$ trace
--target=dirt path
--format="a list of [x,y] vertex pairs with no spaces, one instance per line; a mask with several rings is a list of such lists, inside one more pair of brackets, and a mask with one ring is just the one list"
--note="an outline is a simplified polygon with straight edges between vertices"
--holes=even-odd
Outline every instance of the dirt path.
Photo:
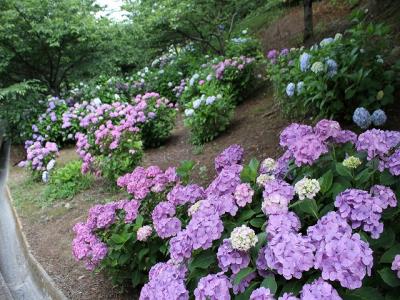
[[[19,210],[27,237],[36,257],[56,283],[69,299],[128,299],[127,295],[119,295],[117,291],[113,289],[108,279],[101,274],[94,275],[87,271],[73,259],[71,252],[71,242],[73,237],[72,228],[75,223],[84,219],[90,206],[96,203],[105,202],[117,199],[122,196],[115,192],[110,191],[102,180],[97,180],[91,189],[83,192],[70,201],[71,209],[66,209],[63,202],[57,203],[51,207],[39,209],[32,203],[25,203]],[[253,157],[260,159],[270,156],[277,156],[278,134],[287,124],[274,106],[272,95],[261,94],[245,102],[236,109],[236,114],[229,130],[215,140],[205,145],[201,148],[195,148],[189,142],[189,133],[183,125],[182,119],[178,119],[176,128],[168,142],[161,148],[146,150],[143,165],[157,165],[161,167],[176,166],[183,160],[193,160],[200,166],[205,166],[201,174],[195,173],[195,180],[200,183],[208,181],[214,176],[214,157],[231,144],[237,143],[243,146],[245,150],[246,162]],[[15,198],[19,197],[18,188],[27,181],[28,174],[16,167],[11,167],[10,186]],[[61,164],[76,158],[73,148],[62,150],[60,160]],[[43,187],[40,183],[30,187],[30,194],[38,196]],[[13,153],[13,162],[18,160],[18,148]]]

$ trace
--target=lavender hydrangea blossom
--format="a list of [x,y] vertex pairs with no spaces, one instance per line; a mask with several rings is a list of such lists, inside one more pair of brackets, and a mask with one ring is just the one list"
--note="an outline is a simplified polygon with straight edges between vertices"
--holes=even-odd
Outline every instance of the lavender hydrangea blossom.
[[227,148],[219,155],[215,158],[215,168],[218,173],[223,169],[234,164],[240,164],[242,161],[244,152],[243,148],[240,145],[234,144]]
[[302,289],[300,299],[303,300],[342,300],[342,299],[334,288],[328,283],[323,280],[324,279],[319,278],[311,283],[312,284],[305,284]]
[[274,300],[273,294],[271,292],[268,288],[261,287],[257,289],[256,289],[252,292],[250,296],[250,300]]
[[194,291],[195,300],[231,300],[229,289],[233,287],[227,276],[220,273],[217,274],[211,274],[204,277],[199,280],[197,287]]
[[400,255],[396,255],[393,261],[391,266],[391,270],[396,271],[397,273],[397,277],[400,278]]

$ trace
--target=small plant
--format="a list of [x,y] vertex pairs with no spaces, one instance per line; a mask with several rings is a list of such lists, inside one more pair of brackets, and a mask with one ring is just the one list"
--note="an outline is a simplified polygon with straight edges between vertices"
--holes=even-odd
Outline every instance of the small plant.
[[194,145],[200,145],[210,141],[226,130],[233,116],[235,106],[232,101],[232,95],[230,89],[221,90],[218,85],[210,85],[208,89],[203,91],[202,95],[187,105],[185,111],[185,117],[184,122],[185,126],[189,127],[191,134],[191,140]]
[[82,162],[76,160],[68,163],[63,167],[55,170],[50,179],[49,183],[44,191],[44,195],[47,204],[52,202],[56,200],[65,199],[71,199],[81,191],[89,188],[94,178],[90,175],[82,175],[81,170]]

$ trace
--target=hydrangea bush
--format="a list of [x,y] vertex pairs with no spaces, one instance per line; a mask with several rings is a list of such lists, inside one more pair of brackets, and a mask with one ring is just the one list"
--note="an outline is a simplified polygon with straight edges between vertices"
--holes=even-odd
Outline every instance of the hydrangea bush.
[[170,135],[175,123],[176,113],[175,105],[165,98],[156,93],[152,92],[153,93],[147,93],[143,95],[136,95],[134,102],[139,105],[141,101],[145,101],[147,105],[146,106],[145,112],[147,119],[145,123],[141,127],[141,133],[143,141],[145,147],[153,147],[161,145]]
[[119,176],[133,169],[140,161],[143,154],[141,137],[139,128],[146,120],[145,110],[147,106],[146,101],[142,100],[134,106],[126,103],[115,102],[112,104],[103,104],[97,108],[95,112],[90,113],[80,121],[80,126],[84,129],[86,133],[80,132],[76,134],[76,144],[77,152],[83,161],[82,166],[82,173],[92,172],[97,175],[101,175],[107,179],[114,180]]
[[188,103],[184,112],[185,116],[184,123],[190,130],[192,143],[196,145],[200,145],[210,141],[226,130],[233,116],[235,106],[232,100],[231,89],[226,89],[222,90],[216,85],[210,85],[208,89],[204,89],[202,94],[198,98],[194,98],[192,102]]
[[20,167],[26,167],[32,172],[32,176],[34,180],[41,180],[45,183],[49,182],[50,175],[55,166],[56,162],[56,158],[59,154],[57,144],[52,142],[26,141],[25,146],[27,153],[26,160],[22,161],[17,165]]
[[[349,30],[343,35],[339,33],[333,38],[326,38],[309,49],[304,48],[278,51],[273,50],[268,53],[269,64],[267,70],[268,75],[274,85],[278,101],[287,115],[293,117],[311,115],[318,118],[329,117],[337,118],[342,117],[350,120],[356,108],[361,107],[371,111],[384,108],[393,102],[394,82],[396,75],[392,64],[386,64],[386,59],[388,52],[387,28],[382,25],[366,25],[362,23]],[[384,122],[381,115],[376,115],[376,126],[380,126]]]
[[[285,153],[276,160],[269,158],[260,163],[253,159],[246,167],[242,165],[243,151],[237,144],[225,150],[216,160],[217,176],[204,191],[204,195],[188,209],[186,220],[180,223],[181,231],[175,232],[169,243],[169,260],[155,265],[150,271],[149,281],[142,289],[140,299],[174,299],[176,290],[181,299],[279,299],[353,299],[361,295],[367,299],[378,299],[386,297],[396,297],[396,288],[400,282],[396,275],[399,264],[395,255],[399,253],[398,233],[400,229],[395,219],[398,213],[397,200],[400,189],[398,164],[393,163],[399,152],[400,132],[373,129],[358,135],[342,128],[336,121],[322,120],[313,127],[299,124],[292,124],[283,131],[280,137],[280,143]],[[172,211],[168,206],[163,207],[163,214],[156,208],[157,214],[171,219]],[[170,286],[180,287],[172,292]]]

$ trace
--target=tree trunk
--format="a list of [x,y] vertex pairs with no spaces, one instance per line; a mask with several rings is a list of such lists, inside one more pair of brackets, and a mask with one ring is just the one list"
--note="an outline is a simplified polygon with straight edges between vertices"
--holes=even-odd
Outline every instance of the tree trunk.
[[313,0],[304,0],[304,32],[303,41],[305,42],[310,38],[313,36],[313,19],[312,4]]

